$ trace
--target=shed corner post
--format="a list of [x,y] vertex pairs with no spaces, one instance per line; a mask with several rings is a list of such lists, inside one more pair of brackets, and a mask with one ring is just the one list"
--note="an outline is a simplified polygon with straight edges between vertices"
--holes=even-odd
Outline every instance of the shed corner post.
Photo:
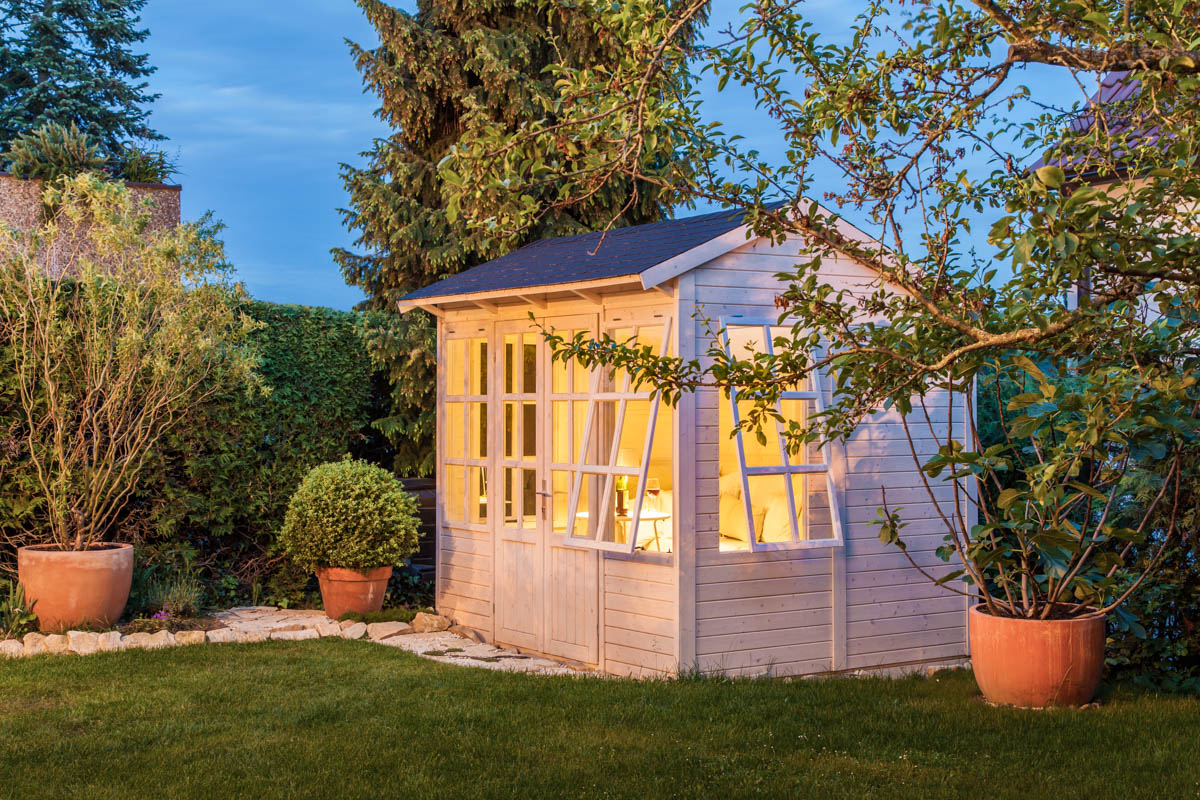
[[[697,404],[695,392],[688,392],[681,396],[676,413],[676,434],[674,438],[674,459],[676,467],[675,517],[676,521],[676,615],[677,619],[676,666],[680,672],[693,670],[697,665],[696,588],[696,442]],[[677,355],[685,362],[696,357],[696,324],[692,317],[696,307],[694,277],[690,271],[676,278],[675,304]]]

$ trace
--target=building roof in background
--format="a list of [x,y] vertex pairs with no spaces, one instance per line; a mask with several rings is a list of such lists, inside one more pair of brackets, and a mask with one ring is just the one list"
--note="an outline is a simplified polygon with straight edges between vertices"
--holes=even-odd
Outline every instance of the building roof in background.
[[649,269],[743,226],[744,211],[724,211],[610,230],[604,233],[596,232],[536,241],[506,255],[475,267],[408,294],[400,302],[411,302],[431,298],[507,290],[514,290],[625,277],[635,277]]

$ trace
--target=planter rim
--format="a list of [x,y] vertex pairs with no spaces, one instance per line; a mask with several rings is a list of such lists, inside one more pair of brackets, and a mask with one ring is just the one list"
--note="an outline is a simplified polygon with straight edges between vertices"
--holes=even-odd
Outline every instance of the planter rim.
[[41,544],[19,546],[18,551],[32,551],[41,553],[64,554],[86,554],[117,551],[133,548],[132,543],[110,542],[96,542],[83,550],[65,549],[56,544]]
[[980,615],[991,619],[1027,623],[1058,624],[1080,622],[1106,616],[1106,613],[1102,613],[1099,609],[1091,608],[1089,612],[1078,616],[1061,619],[1034,619],[1022,617],[1001,616],[990,613],[984,603],[981,602],[971,606],[970,613]]
[[332,566],[321,566],[317,567],[316,572],[324,572],[328,574],[348,573],[352,573],[356,575],[366,576],[372,573],[377,573],[384,570],[389,570],[393,569],[392,564],[372,567],[362,568],[356,568]]

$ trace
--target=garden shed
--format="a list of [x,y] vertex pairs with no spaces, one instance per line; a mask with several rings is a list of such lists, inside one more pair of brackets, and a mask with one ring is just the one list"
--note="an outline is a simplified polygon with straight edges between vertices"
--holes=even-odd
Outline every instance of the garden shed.
[[[592,665],[608,673],[646,675],[685,671],[793,675],[953,662],[967,655],[967,599],[930,583],[894,546],[881,543],[873,520],[883,499],[904,509],[906,543],[915,562],[934,573],[950,569],[934,554],[944,534],[895,410],[875,413],[849,440],[789,455],[777,430],[762,444],[753,436],[733,435],[740,403],[712,388],[685,395],[675,409],[630,383],[627,376],[553,360],[540,328],[567,334],[604,332],[689,359],[705,354],[719,328],[726,347],[742,352],[770,346],[782,273],[796,263],[800,243],[754,238],[738,213],[727,211],[596,233],[542,240],[405,296],[400,309],[424,308],[438,318],[437,603],[440,612],[492,642]],[[845,259],[823,259],[825,282],[854,291],[875,291],[879,280],[861,264]],[[829,401],[829,383],[819,375],[781,400],[783,417],[800,420]],[[930,422],[965,419],[966,402],[945,396],[926,400]],[[935,425],[913,425],[917,453],[936,452]],[[954,488],[947,484],[931,487],[937,496]],[[864,236],[847,224],[846,235]]]

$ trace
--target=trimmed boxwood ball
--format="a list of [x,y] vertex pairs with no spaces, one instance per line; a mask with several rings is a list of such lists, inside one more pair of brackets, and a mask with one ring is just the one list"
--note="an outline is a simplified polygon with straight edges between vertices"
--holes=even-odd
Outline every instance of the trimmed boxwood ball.
[[280,536],[280,544],[296,565],[310,572],[324,566],[363,570],[401,563],[416,551],[418,544],[418,507],[416,499],[405,491],[399,481],[389,471],[364,461],[345,460],[316,466],[307,473],[290,501]]

